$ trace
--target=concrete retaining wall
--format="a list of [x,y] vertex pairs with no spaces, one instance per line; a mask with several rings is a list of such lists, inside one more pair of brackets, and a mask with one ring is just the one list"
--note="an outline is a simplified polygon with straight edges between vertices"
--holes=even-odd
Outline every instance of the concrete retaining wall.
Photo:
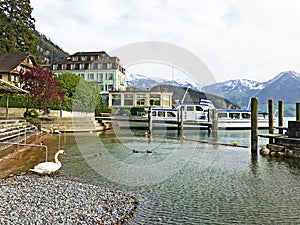
[[[50,110],[50,112],[49,116],[52,117],[91,117],[91,118],[95,116],[94,113],[76,112],[71,112],[60,110]],[[8,111],[8,117],[23,117],[23,115],[26,110],[25,108],[9,108]],[[6,115],[6,108],[4,108],[0,107],[0,117],[5,117]],[[40,116],[43,116],[45,112],[41,111],[39,113]]]

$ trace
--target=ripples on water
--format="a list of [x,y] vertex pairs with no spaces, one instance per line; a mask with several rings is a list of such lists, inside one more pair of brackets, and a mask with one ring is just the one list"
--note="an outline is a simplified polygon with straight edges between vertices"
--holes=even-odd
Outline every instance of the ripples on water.
[[[156,137],[150,143],[147,137],[131,135],[117,135],[106,133],[97,138],[106,150],[100,149],[98,144],[87,134],[76,140],[88,150],[79,151],[74,139],[68,139],[66,150],[69,156],[63,159],[62,173],[70,177],[93,183],[126,189],[140,195],[140,204],[131,224],[300,224],[300,194],[299,190],[300,182],[300,163],[292,160],[274,159],[263,158],[259,156],[252,158],[250,154],[250,149],[194,143]],[[142,165],[149,166],[154,166],[169,159],[173,152],[178,152],[179,156],[184,158],[183,163],[176,158],[172,159],[180,166],[179,170],[161,182],[139,186],[128,186],[111,182],[96,172],[89,166],[90,162],[101,162],[101,157],[105,157],[106,151],[120,162],[130,165],[135,165],[139,169]],[[244,145],[249,145],[249,131],[241,132],[232,131],[224,133],[220,139],[208,138],[205,133],[197,134],[187,133],[187,137],[193,139],[207,139],[211,141],[218,141],[229,143],[236,141]],[[151,154],[140,153],[135,155],[132,151],[133,148],[144,151],[151,150]],[[260,140],[260,145],[265,144],[265,140]],[[158,174],[152,174],[155,178]],[[189,157],[184,157],[184,153]]]

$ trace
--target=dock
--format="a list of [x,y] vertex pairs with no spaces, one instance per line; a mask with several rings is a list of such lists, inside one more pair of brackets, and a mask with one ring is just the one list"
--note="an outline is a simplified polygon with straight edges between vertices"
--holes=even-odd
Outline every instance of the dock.
[[[278,101],[278,112],[279,110],[278,119],[278,126],[273,126],[273,117],[272,115],[269,121],[269,134],[257,134],[258,137],[265,138],[269,138],[269,143],[265,146],[260,149],[260,154],[263,156],[267,156],[284,157],[300,159],[300,103],[296,103],[296,121],[288,121],[288,126],[283,126],[283,121],[284,115],[283,111],[284,107],[283,101]],[[273,100],[269,100],[268,104],[269,111],[269,115],[271,114],[273,115]],[[254,147],[251,152],[255,152],[255,148],[256,147],[254,142]],[[256,138],[251,137],[251,142]],[[278,133],[274,133],[274,130],[278,131]]]

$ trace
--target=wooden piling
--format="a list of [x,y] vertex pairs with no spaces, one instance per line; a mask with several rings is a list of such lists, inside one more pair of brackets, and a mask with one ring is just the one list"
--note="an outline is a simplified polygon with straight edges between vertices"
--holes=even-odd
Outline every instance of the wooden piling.
[[[274,112],[273,99],[269,99],[268,102],[268,111],[269,127],[269,134],[273,134],[274,132]],[[272,144],[273,140],[273,138],[269,138],[269,143]]]
[[149,107],[148,116],[148,126],[149,130],[148,134],[151,135],[152,133],[153,126],[152,121],[152,109],[153,108]]
[[300,102],[299,102],[297,103],[296,104],[296,121],[300,121]]
[[178,133],[178,138],[182,139],[180,138],[182,138],[183,130],[183,106],[181,106],[177,112],[177,119],[178,117],[177,121],[178,125],[177,129]]
[[253,154],[257,154],[258,138],[258,99],[256,98],[252,98],[251,101],[251,153]]
[[279,100],[278,103],[278,120],[279,134],[283,134],[283,127],[284,121],[283,123],[284,111],[284,104],[283,100]]
[[218,114],[216,109],[212,109],[211,111],[210,109],[211,114],[210,116],[212,125],[211,126],[213,137],[217,137],[218,135]]

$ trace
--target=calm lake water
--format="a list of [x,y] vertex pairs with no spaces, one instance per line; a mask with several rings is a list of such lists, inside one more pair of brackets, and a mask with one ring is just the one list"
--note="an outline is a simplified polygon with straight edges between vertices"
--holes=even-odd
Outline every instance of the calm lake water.
[[[165,137],[177,136],[175,131],[155,131],[152,138],[145,137],[142,133],[134,134],[127,130],[120,132],[107,132],[100,134],[81,134],[74,137],[61,135],[61,142],[67,152],[67,156],[63,157],[61,173],[70,178],[75,178],[85,182],[124,189],[135,194],[139,200],[139,206],[130,224],[300,224],[300,162],[289,159],[254,157],[250,155],[250,149],[212,144],[217,142],[224,143],[231,143],[236,140],[239,145],[250,146],[250,131],[220,131],[218,138],[208,137],[206,131],[185,131],[186,140],[182,141]],[[259,145],[265,145],[267,140],[259,138]],[[206,140],[211,143],[199,143],[198,140]],[[133,149],[140,152],[133,154]]]

